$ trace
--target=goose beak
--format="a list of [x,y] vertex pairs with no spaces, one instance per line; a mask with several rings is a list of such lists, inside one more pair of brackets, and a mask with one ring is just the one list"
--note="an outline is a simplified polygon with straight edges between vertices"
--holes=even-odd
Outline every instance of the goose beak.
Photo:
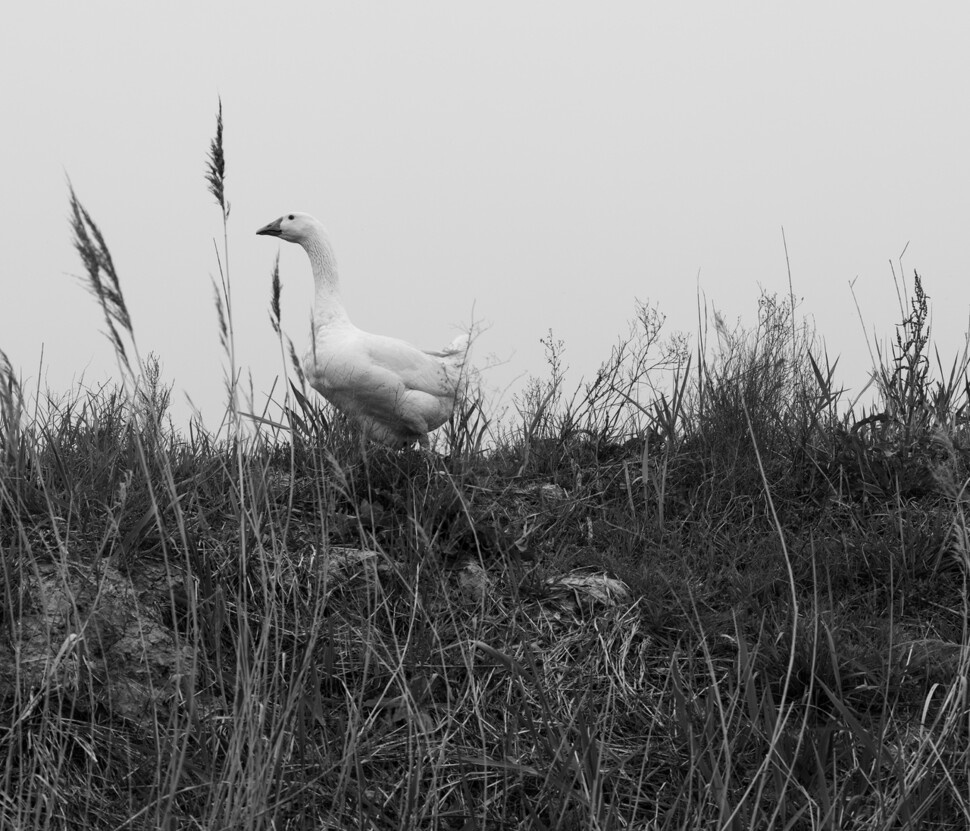
[[282,217],[272,222],[257,230],[256,234],[259,235],[281,236],[281,223]]

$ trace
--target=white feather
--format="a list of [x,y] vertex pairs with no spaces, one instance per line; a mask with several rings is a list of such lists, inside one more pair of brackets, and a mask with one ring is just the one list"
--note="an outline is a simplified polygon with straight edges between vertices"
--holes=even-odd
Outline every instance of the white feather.
[[399,339],[367,333],[352,323],[342,303],[335,256],[322,225],[308,214],[288,214],[256,232],[274,236],[302,245],[310,260],[315,284],[315,297],[312,320],[311,342],[303,361],[303,369],[312,387],[340,410],[355,420],[369,438],[394,447],[406,446],[418,441],[427,446],[427,434],[448,420],[453,410],[469,343],[468,335],[461,335],[442,351],[424,351]]

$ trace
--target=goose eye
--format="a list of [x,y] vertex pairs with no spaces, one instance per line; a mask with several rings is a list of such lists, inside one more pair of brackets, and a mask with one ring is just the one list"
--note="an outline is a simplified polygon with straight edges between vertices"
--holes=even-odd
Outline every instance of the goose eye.
[[295,218],[293,214],[291,214],[288,216],[288,220],[294,220],[294,218]]

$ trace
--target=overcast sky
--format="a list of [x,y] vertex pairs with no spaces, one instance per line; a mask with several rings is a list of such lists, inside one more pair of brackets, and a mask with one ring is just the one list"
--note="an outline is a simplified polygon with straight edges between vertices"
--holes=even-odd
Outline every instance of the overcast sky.
[[0,346],[33,386],[43,348],[43,384],[56,391],[118,375],[96,304],[75,277],[82,269],[70,241],[66,175],[105,235],[119,270],[142,353],[157,351],[183,416],[187,393],[210,419],[223,411],[222,365],[210,277],[217,272],[212,238],[221,239],[220,217],[202,177],[219,95],[224,107],[235,328],[241,363],[251,368],[257,388],[267,391],[283,368],[268,318],[270,269],[281,248],[284,326],[301,351],[308,331],[311,276],[303,250],[253,233],[285,211],[311,212],[329,228],[340,266],[346,305],[358,326],[432,348],[444,345],[473,318],[490,327],[476,345],[476,363],[496,355],[507,361],[484,378],[497,391],[545,368],[539,339],[550,329],[565,342],[571,382],[593,373],[634,315],[636,298],[658,304],[672,330],[696,329],[698,291],[729,320],[755,321],[759,289],[788,293],[781,227],[785,227],[796,295],[841,364],[843,383],[858,388],[865,382],[869,351],[849,287],[853,279],[866,324],[887,339],[899,317],[889,264],[909,242],[903,268],[920,270],[931,298],[937,340],[946,359],[962,344],[970,301],[968,234],[970,227],[970,5],[963,3],[549,3],[234,3],[127,3],[18,3],[7,8],[0,38],[0,147]]

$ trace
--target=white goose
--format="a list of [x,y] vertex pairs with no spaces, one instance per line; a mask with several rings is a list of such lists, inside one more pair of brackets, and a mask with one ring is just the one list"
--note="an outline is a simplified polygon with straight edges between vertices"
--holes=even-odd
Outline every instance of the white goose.
[[458,387],[469,344],[468,335],[459,336],[446,348],[438,352],[421,350],[401,340],[363,332],[352,323],[341,300],[336,260],[324,228],[314,217],[304,213],[289,213],[259,229],[256,234],[273,236],[301,245],[309,256],[315,283],[315,295],[310,346],[303,360],[303,367],[312,387],[361,426],[367,437],[393,447],[406,447],[418,440],[423,448],[429,445],[427,433],[443,424],[453,412]]

